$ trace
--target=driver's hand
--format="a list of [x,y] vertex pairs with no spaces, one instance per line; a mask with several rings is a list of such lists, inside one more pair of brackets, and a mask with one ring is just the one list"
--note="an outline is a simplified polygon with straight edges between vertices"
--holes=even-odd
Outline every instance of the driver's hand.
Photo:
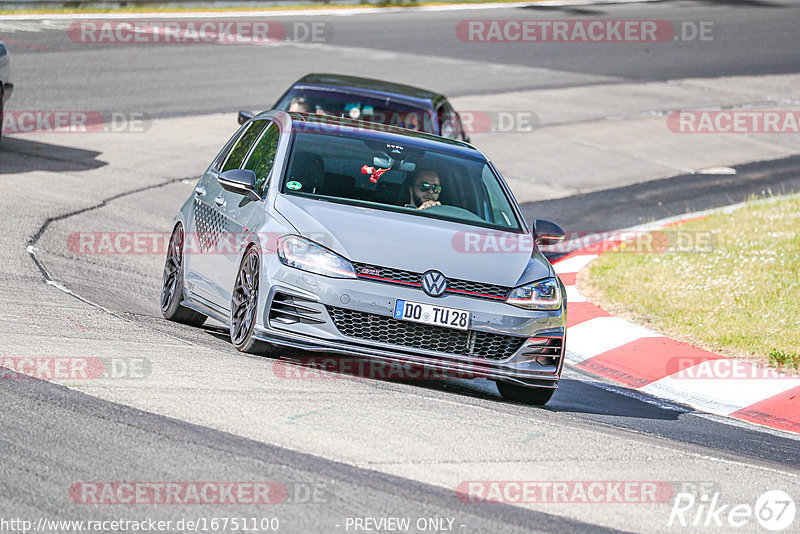
[[441,205],[441,202],[432,200],[427,200],[422,203],[422,204],[418,209],[422,210],[433,206]]

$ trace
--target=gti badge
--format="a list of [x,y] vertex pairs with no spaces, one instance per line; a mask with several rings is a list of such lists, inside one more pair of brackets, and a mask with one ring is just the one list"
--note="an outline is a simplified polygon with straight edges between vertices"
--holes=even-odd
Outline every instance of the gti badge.
[[447,280],[442,273],[434,270],[428,270],[422,276],[421,282],[423,291],[431,296],[436,297],[441,296],[445,291],[447,287]]

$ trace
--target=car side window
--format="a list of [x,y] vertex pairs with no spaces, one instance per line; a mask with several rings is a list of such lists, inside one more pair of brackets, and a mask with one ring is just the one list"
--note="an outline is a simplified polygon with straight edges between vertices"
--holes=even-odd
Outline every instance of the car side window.
[[233,169],[239,169],[246,156],[254,142],[269,123],[269,121],[259,120],[251,122],[248,128],[239,138],[221,170],[223,172]]
[[457,115],[448,102],[444,102],[439,107],[437,111],[439,126],[440,124],[441,136],[453,139],[457,139],[461,138],[461,134],[459,121]]
[[497,179],[487,164],[484,168],[482,174],[482,180],[488,197],[489,207],[491,211],[491,222],[498,225],[512,227],[514,226],[514,212],[509,200]]
[[223,148],[219,153],[211,166],[211,170],[219,172],[229,153],[239,138],[241,134],[248,126],[241,126],[236,132],[229,140]]
[[274,163],[280,137],[280,130],[277,124],[270,121],[263,133],[245,162],[244,169],[252,170],[256,174],[255,191],[262,195],[268,181],[269,176]]

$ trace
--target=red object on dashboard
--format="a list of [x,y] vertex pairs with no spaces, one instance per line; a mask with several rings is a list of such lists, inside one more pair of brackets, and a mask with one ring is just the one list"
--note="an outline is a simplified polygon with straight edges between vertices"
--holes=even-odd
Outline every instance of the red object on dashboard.
[[363,165],[361,169],[362,174],[370,174],[369,180],[373,183],[377,183],[379,178],[389,169],[376,168],[371,166]]

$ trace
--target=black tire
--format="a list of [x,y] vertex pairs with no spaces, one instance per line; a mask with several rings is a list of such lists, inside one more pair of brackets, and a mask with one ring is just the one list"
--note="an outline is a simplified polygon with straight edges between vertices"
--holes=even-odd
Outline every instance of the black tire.
[[180,224],[175,227],[169,243],[162,280],[161,297],[161,307],[162,315],[168,320],[194,326],[200,326],[206,321],[207,316],[181,305],[183,298],[183,284],[184,280],[183,259],[184,231]]
[[[1,88],[0,91],[0,142],[2,142],[2,129],[4,114],[4,107],[3,103],[4,93]],[[0,87],[2,84],[2,82],[0,82]]]
[[541,406],[546,404],[550,400],[556,390],[551,388],[527,387],[507,382],[497,381],[496,384],[500,395],[505,399],[526,404]]
[[230,325],[230,335],[232,344],[240,351],[246,353],[273,356],[277,356],[280,349],[272,345],[253,338],[256,321],[260,280],[260,258],[256,248],[252,247],[245,252],[238,271],[232,295]]

